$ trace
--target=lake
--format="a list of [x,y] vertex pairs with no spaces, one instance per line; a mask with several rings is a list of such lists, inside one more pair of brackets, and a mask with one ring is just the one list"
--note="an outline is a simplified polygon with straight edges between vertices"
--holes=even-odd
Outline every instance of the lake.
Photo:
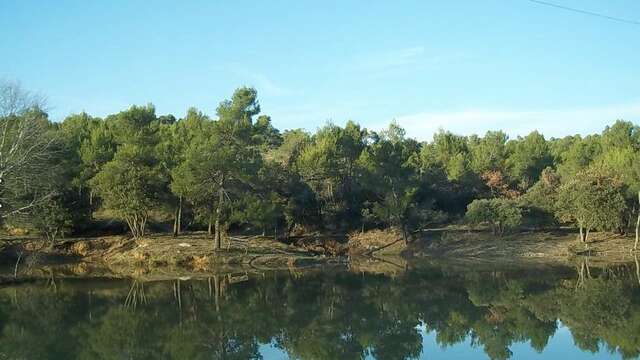
[[242,273],[166,281],[148,281],[97,278],[77,279],[60,277],[52,270],[50,277],[1,286],[0,291],[0,359],[452,359],[633,359],[640,355],[640,287],[634,265],[602,268],[580,266],[576,268],[482,269],[462,264],[452,266],[413,264],[408,270],[391,274],[379,274],[333,269],[288,272]]

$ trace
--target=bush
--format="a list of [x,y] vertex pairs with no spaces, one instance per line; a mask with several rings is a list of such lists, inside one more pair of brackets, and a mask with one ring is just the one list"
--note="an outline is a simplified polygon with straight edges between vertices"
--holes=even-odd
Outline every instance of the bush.
[[520,203],[524,211],[525,223],[529,226],[537,227],[554,226],[558,224],[555,214],[557,211],[558,190],[560,185],[560,179],[553,169],[549,168],[545,168],[541,174],[540,180],[529,189],[520,199]]
[[498,235],[502,235],[506,232],[515,229],[521,225],[522,219],[522,211],[514,200],[496,198],[492,199],[483,199],[475,200],[467,206],[466,218],[469,223],[477,225],[480,224],[489,224],[494,234]]

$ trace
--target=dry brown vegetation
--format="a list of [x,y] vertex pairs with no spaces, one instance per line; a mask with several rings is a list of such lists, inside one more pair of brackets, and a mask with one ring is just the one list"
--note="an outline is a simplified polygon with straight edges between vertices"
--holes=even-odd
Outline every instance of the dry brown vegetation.
[[364,232],[353,232],[348,235],[348,246],[350,255],[382,255],[399,254],[406,249],[406,243],[404,240],[400,231],[394,229],[380,230],[377,229]]

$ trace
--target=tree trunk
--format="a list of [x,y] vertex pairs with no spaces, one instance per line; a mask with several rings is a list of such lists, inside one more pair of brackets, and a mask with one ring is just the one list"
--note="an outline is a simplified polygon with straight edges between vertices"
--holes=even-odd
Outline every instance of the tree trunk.
[[634,257],[636,269],[636,275],[639,283],[640,285],[640,260],[639,262],[637,254],[634,254]]
[[177,207],[174,214],[173,232],[173,237],[177,237],[178,233],[177,228],[177,224],[178,212]]
[[220,301],[219,303],[221,293],[221,289],[219,277],[218,275],[214,275],[214,293],[215,305],[216,313],[220,313]]
[[[23,251],[20,250],[18,253],[18,257],[14,268],[14,278],[16,278],[17,277],[18,267],[21,260],[22,259]],[[637,258],[635,259],[637,260]],[[637,261],[635,262],[637,263]]]
[[578,280],[577,280],[575,289],[581,288],[584,284],[585,279],[584,274],[585,263],[583,262],[581,262],[581,264],[578,271],[577,270],[578,276]]
[[180,311],[180,316],[181,314],[182,306],[181,297],[181,284],[180,279],[177,279],[176,282],[176,291],[178,304]]
[[579,227],[579,239],[581,243],[585,243],[585,239],[583,231],[583,228],[581,224]]
[[224,191],[221,186],[218,191],[219,195],[218,203],[216,211],[216,214],[214,230],[214,250],[221,250],[221,236],[220,221],[221,213],[222,209],[221,209],[224,199]]
[[177,225],[178,235],[182,234],[181,233],[181,228],[182,210],[182,196],[180,196],[179,201],[178,221],[178,227]]
[[640,238],[640,191],[638,191],[638,205],[639,203],[638,211],[638,215],[636,223],[635,233],[635,237],[634,250],[638,251],[638,245]]
[[210,238],[213,233],[212,232],[213,214],[212,212],[209,217],[208,226],[208,234]]
[[174,232],[173,236],[176,237],[181,233],[181,223],[182,203],[182,196],[180,196],[179,199],[178,208],[177,206],[176,213],[174,223]]
[[145,234],[145,229],[146,225],[147,217],[146,215],[137,215],[137,214],[130,217],[125,218],[130,230],[133,237],[135,239],[143,238]]

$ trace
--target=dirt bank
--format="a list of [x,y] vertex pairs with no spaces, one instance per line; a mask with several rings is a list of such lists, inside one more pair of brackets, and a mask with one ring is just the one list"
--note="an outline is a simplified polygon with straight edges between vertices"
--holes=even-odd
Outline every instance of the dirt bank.
[[584,258],[588,257],[593,264],[610,264],[634,262],[633,238],[627,236],[605,233],[594,233],[587,244],[582,244],[577,241],[577,235],[572,231],[564,229],[551,231],[531,232],[523,232],[497,237],[486,231],[471,231],[463,229],[445,229],[426,230],[419,234],[418,239],[410,243],[407,250],[402,254],[408,257],[420,257],[485,262],[522,263],[572,264]]
[[587,246],[577,243],[575,234],[568,231],[518,233],[500,237],[493,236],[489,233],[450,228],[423,231],[407,244],[398,233],[391,231],[374,231],[343,236],[310,236],[293,239],[287,244],[263,237],[233,236],[226,240],[222,251],[214,251],[212,241],[205,233],[191,233],[175,238],[167,234],[153,234],[142,240],[134,240],[121,236],[67,239],[51,247],[39,239],[13,239],[3,242],[3,248],[0,252],[0,274],[13,278],[14,273],[39,277],[47,276],[51,266],[55,266],[57,273],[73,276],[130,277],[152,280],[205,276],[216,274],[260,272],[273,270],[300,271],[311,268],[338,267],[354,271],[392,274],[404,271],[409,264],[427,260],[463,264],[471,267],[513,265],[522,266],[541,265],[546,266],[573,265],[587,259],[594,266],[634,262],[640,255],[631,252],[633,239],[622,236],[595,233]]
[[378,229],[365,232],[355,232],[348,235],[348,252],[353,256],[391,256],[400,255],[406,248],[407,244],[399,231],[394,229],[384,230],[376,230]]
[[1,255],[6,268],[5,273],[14,269],[13,264],[18,263],[18,269],[36,268],[45,265],[59,265],[69,262],[69,273],[96,271],[107,276],[142,276],[162,278],[166,277],[187,276],[199,273],[225,273],[231,271],[251,271],[301,269],[318,266],[341,264],[345,262],[345,258],[330,256],[322,247],[314,246],[309,251],[308,246],[289,245],[261,237],[235,236],[226,240],[221,251],[214,252],[212,240],[204,233],[189,233],[176,238],[165,234],[153,234],[141,240],[135,240],[120,236],[69,239],[50,247],[40,240],[28,239],[6,243]]

